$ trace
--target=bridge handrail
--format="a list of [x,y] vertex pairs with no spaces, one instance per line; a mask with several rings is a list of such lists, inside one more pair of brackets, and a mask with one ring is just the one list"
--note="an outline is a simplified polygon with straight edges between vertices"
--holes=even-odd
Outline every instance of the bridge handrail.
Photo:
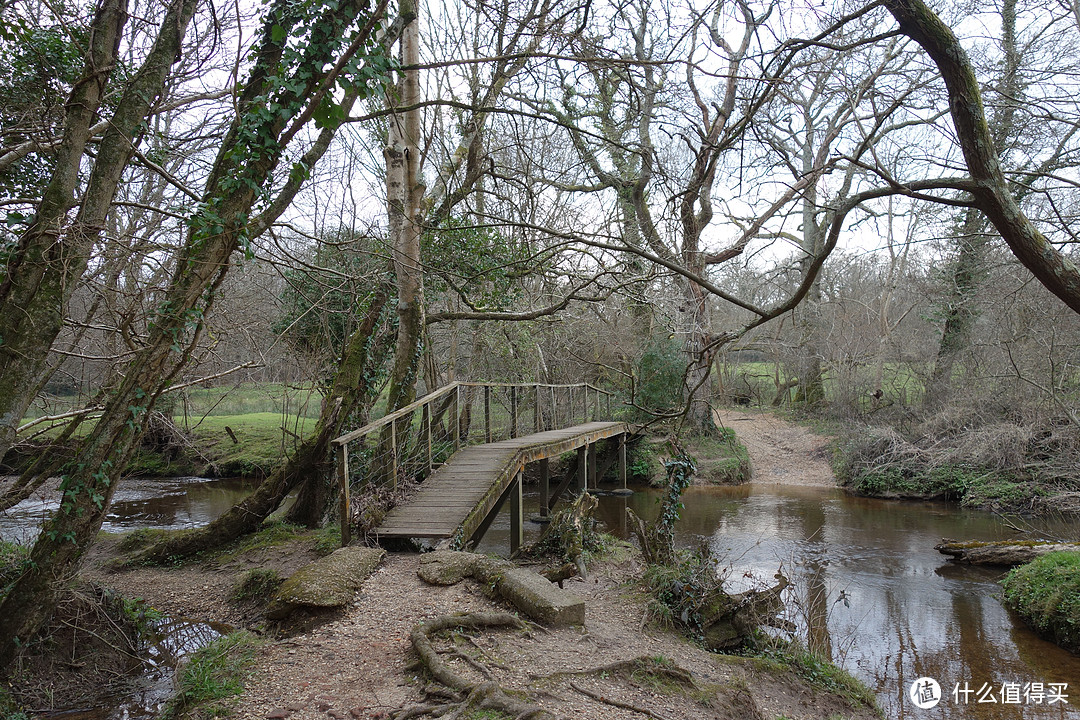
[[609,397],[614,397],[615,393],[595,386],[589,383],[560,384],[532,383],[481,382],[469,381],[454,381],[393,412],[388,414],[357,429],[342,435],[332,440],[332,444],[342,445],[364,436],[416,411],[426,405],[445,396],[459,387],[512,387],[558,389],[571,388],[586,388]]

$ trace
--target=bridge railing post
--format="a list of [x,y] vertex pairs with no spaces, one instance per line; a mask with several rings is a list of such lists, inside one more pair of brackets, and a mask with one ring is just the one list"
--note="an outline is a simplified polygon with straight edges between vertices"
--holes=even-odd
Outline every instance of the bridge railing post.
[[556,388],[552,386],[550,389],[551,391],[551,412],[548,425],[546,429],[553,430],[557,427],[557,401]]
[[485,443],[492,443],[490,395],[491,393],[491,388],[488,384],[483,387],[484,393],[484,409]]
[[509,434],[510,438],[514,438],[518,437],[518,401],[517,386],[513,384],[510,388],[510,427]]
[[454,389],[452,398],[451,413],[452,433],[454,452],[458,451],[461,447],[460,426],[460,420],[459,416],[460,408],[460,404],[461,386],[459,385]]
[[391,487],[396,490],[398,482],[398,449],[397,422],[396,419],[390,422],[390,451],[389,466]]
[[423,434],[423,440],[425,448],[425,456],[428,476],[433,472],[433,451],[432,432],[431,409],[429,404],[425,404],[422,411],[421,430]]
[[339,514],[341,542],[343,548],[351,544],[351,527],[350,523],[351,517],[349,472],[348,463],[348,450],[347,443],[340,443],[337,447],[337,475],[340,491]]
[[534,429],[534,433],[538,433],[541,432],[541,411],[540,407],[541,403],[540,394],[540,388],[539,384],[534,384],[534,407],[533,411],[534,415],[533,421]]

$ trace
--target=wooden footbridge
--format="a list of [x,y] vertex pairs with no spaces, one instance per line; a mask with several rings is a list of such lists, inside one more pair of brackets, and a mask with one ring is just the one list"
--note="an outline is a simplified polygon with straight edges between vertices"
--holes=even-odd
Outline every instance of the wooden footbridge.
[[[457,547],[474,547],[503,507],[509,504],[511,525],[510,552],[516,551],[522,542],[524,524],[522,490],[525,469],[535,462],[539,476],[541,516],[545,517],[568,487],[587,491],[617,463],[620,485],[626,485],[626,442],[631,429],[626,423],[600,419],[611,414],[611,394],[587,384],[573,385],[470,383],[451,383],[398,411],[333,440],[337,450],[337,475],[341,490],[342,543],[349,544],[352,516],[349,489],[359,482],[397,483],[403,477],[422,479],[416,492],[388,513],[376,531],[380,541],[405,538],[427,539]],[[576,458],[560,478],[551,479],[550,460],[576,450]],[[350,455],[362,455],[363,463],[350,462]],[[599,451],[601,442],[608,447],[602,462]],[[529,434],[521,435],[521,424],[531,425]],[[482,420],[473,420],[482,411]]]

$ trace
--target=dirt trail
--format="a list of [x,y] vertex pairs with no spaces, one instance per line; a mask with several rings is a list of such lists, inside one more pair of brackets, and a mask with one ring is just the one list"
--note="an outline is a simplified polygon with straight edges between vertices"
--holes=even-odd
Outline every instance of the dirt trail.
[[836,479],[828,462],[827,438],[816,434],[804,427],[782,419],[771,413],[749,411],[726,408],[715,412],[723,426],[732,428],[748,450],[753,468],[751,483],[830,487],[836,487]]

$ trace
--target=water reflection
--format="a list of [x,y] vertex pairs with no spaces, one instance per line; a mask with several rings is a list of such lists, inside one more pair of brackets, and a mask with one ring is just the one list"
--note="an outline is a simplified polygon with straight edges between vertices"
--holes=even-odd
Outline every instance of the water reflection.
[[[836,490],[779,486],[746,486],[731,488],[689,488],[677,534],[678,543],[691,548],[706,540],[727,571],[733,589],[768,581],[781,570],[796,583],[788,602],[790,618],[812,645],[877,690],[886,717],[959,720],[970,718],[1080,718],[1080,658],[1038,638],[999,603],[1001,570],[954,566],[932,548],[943,537],[985,540],[1008,538],[1010,533],[993,515],[932,503],[898,502],[849,497]],[[596,517],[615,535],[626,536],[625,507],[649,519],[657,514],[660,492],[645,489],[629,497],[602,496]],[[1001,704],[1002,683],[1069,683],[1070,705]],[[939,680],[946,698],[935,708],[921,711],[906,696],[911,682],[926,675]],[[973,691],[992,684],[998,702],[959,704],[952,699],[953,686],[966,683]],[[480,551],[507,552],[509,519],[503,514],[484,539]],[[526,534],[534,538],[540,530],[532,525]]]
[[[154,478],[131,477],[121,481],[102,527],[106,532],[120,532],[142,527],[152,527],[166,529],[182,529],[205,525],[220,515],[253,490],[258,481],[240,478],[212,479],[198,477]],[[33,540],[41,523],[57,509],[60,500],[54,487],[40,490],[32,497],[0,514],[0,539],[27,543]]]

